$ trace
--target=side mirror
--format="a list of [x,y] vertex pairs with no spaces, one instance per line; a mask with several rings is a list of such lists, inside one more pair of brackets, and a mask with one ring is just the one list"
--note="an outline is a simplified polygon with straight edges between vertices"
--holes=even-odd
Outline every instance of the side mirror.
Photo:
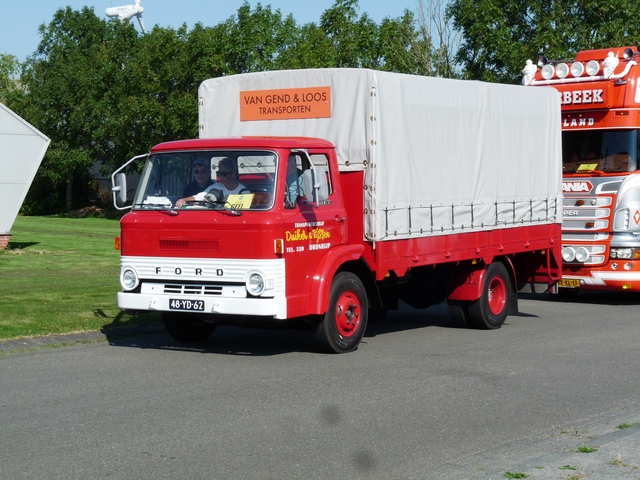
[[112,189],[114,205],[117,209],[121,209],[122,205],[126,204],[127,200],[127,186],[126,177],[125,173],[121,172],[113,176],[112,181]]
[[312,169],[305,170],[303,174],[304,192],[307,197],[317,206],[322,203],[328,200],[328,182],[324,170],[317,168],[310,168]]

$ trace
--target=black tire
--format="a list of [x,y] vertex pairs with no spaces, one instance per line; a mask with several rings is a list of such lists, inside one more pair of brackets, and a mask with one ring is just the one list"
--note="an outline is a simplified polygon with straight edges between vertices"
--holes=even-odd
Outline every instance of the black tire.
[[216,325],[211,323],[204,322],[195,315],[187,313],[167,312],[163,312],[162,316],[165,329],[172,338],[179,342],[186,343],[195,343],[207,340],[211,335],[215,329]]
[[493,262],[487,269],[485,273],[484,278],[481,297],[477,300],[469,304],[469,317],[473,326],[478,329],[498,329],[503,325],[508,314],[512,288],[511,281],[506,267],[501,262]]
[[473,326],[470,319],[468,310],[469,302],[465,301],[451,300],[447,300],[447,304],[450,317],[456,322],[466,327],[471,327]]
[[349,272],[341,272],[334,278],[331,288],[329,304],[329,308],[317,326],[314,335],[315,339],[321,343],[329,352],[344,353],[356,350],[365,332],[368,316],[368,302],[363,284],[357,276]]

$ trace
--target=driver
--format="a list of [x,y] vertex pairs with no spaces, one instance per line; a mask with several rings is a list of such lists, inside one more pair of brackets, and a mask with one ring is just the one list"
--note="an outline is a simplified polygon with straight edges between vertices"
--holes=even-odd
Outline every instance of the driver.
[[229,158],[224,158],[219,161],[217,173],[216,173],[218,180],[201,192],[191,196],[179,199],[176,203],[176,207],[181,207],[190,202],[200,201],[204,201],[206,194],[210,192],[215,194],[218,201],[226,201],[227,197],[232,194],[237,194],[246,189],[246,187],[240,183],[238,177],[237,164]]

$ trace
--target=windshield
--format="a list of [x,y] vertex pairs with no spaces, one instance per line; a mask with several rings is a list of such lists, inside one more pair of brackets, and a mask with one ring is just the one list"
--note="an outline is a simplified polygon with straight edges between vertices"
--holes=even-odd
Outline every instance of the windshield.
[[609,130],[569,131],[563,132],[563,173],[584,173],[597,172],[612,173],[631,172],[636,170],[638,165],[639,138],[638,130],[632,129],[623,130]]
[[214,208],[231,208],[239,210],[266,210],[272,208],[277,156],[274,152],[264,151],[230,151],[209,150],[181,152],[161,153],[150,156],[147,161],[134,200],[133,209],[148,209],[162,207],[191,209]]

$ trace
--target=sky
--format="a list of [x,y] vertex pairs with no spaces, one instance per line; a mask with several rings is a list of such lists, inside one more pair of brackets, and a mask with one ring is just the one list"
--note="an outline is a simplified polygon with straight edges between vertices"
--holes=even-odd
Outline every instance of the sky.
[[[85,6],[92,7],[97,16],[106,19],[105,8],[133,4],[133,0],[101,0],[97,1],[79,0],[3,0],[0,16],[0,53],[15,55],[21,62],[34,53],[40,40],[38,29],[40,25],[49,23],[58,9],[68,6],[79,11]],[[143,18],[146,31],[151,30],[154,25],[177,29],[185,22],[190,30],[198,21],[206,26],[214,26],[236,14],[239,7],[243,4],[243,0],[220,0],[214,1],[192,0],[142,0],[141,5],[144,9]],[[318,23],[322,13],[333,6],[336,0],[248,0],[253,10],[258,2],[264,7],[270,4],[273,11],[279,9],[284,16],[292,14],[297,24]],[[396,18],[402,16],[405,9],[416,12],[417,0],[359,0],[359,15],[366,13],[378,24],[385,18]],[[134,17],[134,24],[138,30],[140,25]]]

